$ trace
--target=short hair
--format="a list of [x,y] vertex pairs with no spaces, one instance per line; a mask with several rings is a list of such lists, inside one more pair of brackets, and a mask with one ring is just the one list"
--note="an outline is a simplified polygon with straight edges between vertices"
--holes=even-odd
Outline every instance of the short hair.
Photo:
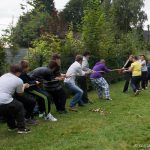
[[14,65],[10,65],[10,71],[12,74],[21,73],[22,71],[22,70],[19,64],[12,64]]
[[55,54],[52,55],[52,60],[61,59],[61,58],[60,54],[55,53]]
[[101,63],[105,63],[105,60],[103,59],[100,60]]
[[58,67],[58,64],[53,60],[51,60],[48,65],[48,68],[52,69]]
[[83,53],[83,57],[84,55],[85,57],[92,54],[88,51],[86,51]]
[[133,58],[133,55],[131,54],[128,56]]
[[138,56],[133,56],[133,59],[138,60],[139,59]]
[[83,60],[83,56],[81,55],[76,55],[75,61],[79,62]]
[[20,62],[20,66],[22,70],[23,70],[29,67],[29,62],[27,60],[23,60]]
[[143,56],[145,59],[145,55],[143,54],[139,56]]

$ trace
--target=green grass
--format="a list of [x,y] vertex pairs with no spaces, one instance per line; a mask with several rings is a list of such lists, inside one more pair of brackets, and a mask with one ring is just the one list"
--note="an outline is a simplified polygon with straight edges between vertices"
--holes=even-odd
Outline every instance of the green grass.
[[[148,147],[144,149],[150,149],[150,109],[150,89],[144,91],[137,97],[133,96],[132,90],[129,94],[122,94],[122,90],[123,82],[111,86],[111,94],[113,101],[109,102],[104,100],[100,101],[98,100],[96,92],[89,93],[90,98],[94,101],[94,104],[90,104],[83,108],[79,108],[79,112],[70,112],[66,115],[58,115],[53,108],[53,114],[58,118],[58,122],[48,122],[40,120],[38,126],[31,127],[32,131],[31,133],[24,135],[19,135],[14,132],[8,132],[5,124],[0,125],[0,150],[129,150],[140,149],[140,146]],[[100,108],[104,109],[110,113],[103,115],[97,112],[88,111],[93,108]]]

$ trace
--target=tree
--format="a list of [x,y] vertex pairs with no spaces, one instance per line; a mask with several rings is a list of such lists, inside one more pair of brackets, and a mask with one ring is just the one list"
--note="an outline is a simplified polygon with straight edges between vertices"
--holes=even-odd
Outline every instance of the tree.
[[[47,32],[49,32],[56,35],[57,33],[58,35],[58,29],[59,21],[56,9],[55,8],[53,0],[29,0],[28,3],[30,5],[34,8],[26,13],[23,13],[22,17],[21,15],[17,23],[16,27],[14,27],[11,33],[10,38],[12,39],[13,43],[17,43],[19,46],[24,47],[28,47],[31,45],[31,41],[35,39],[40,37],[43,34]],[[23,5],[21,5],[21,6],[23,10],[25,9]]]
[[49,61],[52,54],[58,52],[58,54],[61,50],[61,43],[57,36],[55,36],[50,34],[47,34],[43,35],[39,38],[34,41],[33,40],[33,44],[32,47],[34,48],[29,48],[29,51],[27,59],[29,60],[31,67],[32,68],[38,67],[40,66],[47,65]]
[[73,25],[73,30],[77,31],[80,26],[81,26],[82,18],[84,14],[84,10],[88,0],[70,0],[65,7],[65,9],[61,12],[62,16],[67,23],[70,24],[72,23]]
[[113,0],[112,5],[112,9],[111,13],[113,14],[113,21],[115,25],[116,25],[118,29],[124,32],[126,32],[131,31],[133,27],[136,28],[140,26],[143,26],[144,21],[148,18],[147,17],[145,13],[142,9],[144,5],[144,1],[142,0]]
[[0,64],[0,76],[4,73],[5,69],[5,62],[6,64],[5,60],[5,56],[4,45],[1,39],[0,40],[0,61],[1,59]]

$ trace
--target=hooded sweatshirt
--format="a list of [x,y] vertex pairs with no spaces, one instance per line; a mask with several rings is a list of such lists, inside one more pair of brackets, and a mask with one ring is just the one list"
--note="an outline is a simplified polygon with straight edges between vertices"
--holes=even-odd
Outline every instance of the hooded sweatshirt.
[[104,71],[104,73],[110,72],[110,68],[109,70],[104,63],[98,62],[97,62],[93,68],[92,70],[96,72],[94,73],[92,73],[90,77],[90,78],[94,78],[94,79],[102,77],[102,73],[98,71]]

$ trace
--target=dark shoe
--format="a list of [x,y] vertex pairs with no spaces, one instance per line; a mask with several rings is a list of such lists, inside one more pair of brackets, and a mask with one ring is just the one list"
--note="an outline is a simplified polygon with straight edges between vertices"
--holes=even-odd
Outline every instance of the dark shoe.
[[86,105],[82,104],[78,104],[79,107],[84,107]]
[[25,134],[31,132],[30,129],[24,128],[20,129],[18,129],[17,133],[20,134]]
[[61,111],[58,111],[59,114],[67,114],[67,111],[65,110]]
[[38,124],[36,120],[32,119],[25,119],[25,123],[31,125],[37,125]]
[[94,104],[94,102],[90,101],[87,102],[90,104]]
[[69,110],[71,111],[78,112],[78,110],[74,107],[70,107]]

